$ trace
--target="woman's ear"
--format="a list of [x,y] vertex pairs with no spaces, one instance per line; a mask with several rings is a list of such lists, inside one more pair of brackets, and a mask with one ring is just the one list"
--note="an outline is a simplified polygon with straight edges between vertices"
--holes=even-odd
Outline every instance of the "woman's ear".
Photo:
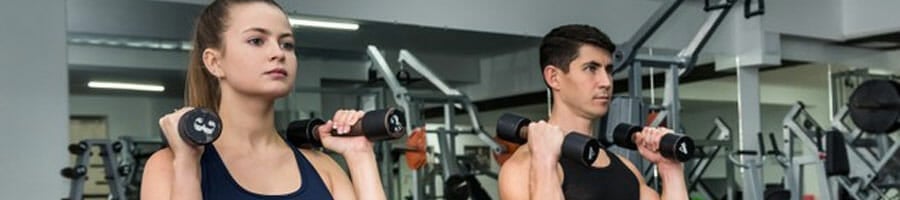
[[208,72],[219,79],[225,78],[225,75],[219,64],[220,59],[221,55],[220,51],[208,48],[203,51],[202,55],[202,59],[205,67]]
[[560,73],[560,69],[553,65],[549,65],[544,67],[543,72],[542,70],[543,77],[548,86],[551,90],[558,90],[560,83],[559,79]]

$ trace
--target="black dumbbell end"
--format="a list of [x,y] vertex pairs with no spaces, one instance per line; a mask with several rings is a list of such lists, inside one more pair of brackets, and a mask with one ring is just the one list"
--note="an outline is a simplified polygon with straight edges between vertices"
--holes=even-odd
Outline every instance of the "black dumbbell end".
[[528,126],[531,122],[530,120],[524,117],[515,114],[509,113],[503,113],[498,120],[496,127],[496,132],[497,136],[501,139],[519,144],[523,144],[527,142],[527,137],[524,137],[528,134],[521,131],[523,128]]
[[[405,133],[406,126],[405,115],[401,110],[394,108],[387,109],[382,109],[366,112],[361,121],[361,132],[356,134],[364,135],[371,141],[377,141],[395,139],[402,137]],[[356,132],[355,130],[350,132]]]
[[695,146],[693,140],[689,137],[683,135],[670,133],[663,136],[659,144],[660,152],[662,156],[671,159],[677,160],[683,162],[693,158]]
[[598,156],[600,145],[597,140],[586,135],[574,132],[571,132],[565,136],[562,146],[562,150],[561,155],[567,159],[579,162],[585,166],[591,166]]
[[300,120],[289,123],[286,134],[288,141],[298,147],[303,146],[311,145],[313,147],[321,147],[322,145],[321,141],[318,139],[317,130],[316,130],[318,126],[325,124],[325,121],[318,119],[307,119],[305,120]]
[[68,146],[68,150],[71,154],[78,155],[82,154],[83,153],[87,150],[86,145],[81,144],[83,143],[80,143],[76,144],[71,144]]
[[613,132],[613,142],[618,146],[636,151],[637,147],[634,142],[632,137],[634,133],[642,131],[644,127],[630,125],[625,123],[619,123],[615,128]]
[[179,120],[179,133],[182,138],[183,139],[190,144],[197,145],[204,145],[212,143],[221,135],[222,127],[221,119],[215,113],[210,110],[202,108],[196,108],[185,113]]

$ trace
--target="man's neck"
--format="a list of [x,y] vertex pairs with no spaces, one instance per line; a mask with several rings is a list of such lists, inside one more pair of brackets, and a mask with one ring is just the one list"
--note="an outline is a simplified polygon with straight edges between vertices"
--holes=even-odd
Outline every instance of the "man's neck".
[[550,119],[549,117],[548,122],[559,127],[564,131],[573,131],[591,136],[593,135],[593,123],[594,119],[587,117],[579,115],[573,110],[565,106],[554,106],[551,112]]

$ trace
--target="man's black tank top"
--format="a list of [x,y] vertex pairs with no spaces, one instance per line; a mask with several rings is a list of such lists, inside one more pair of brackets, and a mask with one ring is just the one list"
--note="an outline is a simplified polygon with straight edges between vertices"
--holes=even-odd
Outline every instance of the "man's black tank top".
[[267,195],[254,193],[243,188],[233,178],[225,166],[221,158],[213,145],[206,145],[205,150],[201,158],[201,184],[203,199],[256,199],[277,200],[300,199],[321,199],[326,200],[333,199],[326,186],[318,173],[311,164],[296,147],[288,143],[294,154],[301,176],[301,187],[297,190],[288,194],[280,195]]
[[598,199],[621,200],[637,200],[640,196],[640,186],[637,179],[632,172],[616,155],[608,151],[604,150],[610,161],[609,165],[603,168],[596,168],[582,165],[576,162],[563,158],[560,161],[564,175],[564,180],[562,184],[563,193],[567,200],[594,200]]

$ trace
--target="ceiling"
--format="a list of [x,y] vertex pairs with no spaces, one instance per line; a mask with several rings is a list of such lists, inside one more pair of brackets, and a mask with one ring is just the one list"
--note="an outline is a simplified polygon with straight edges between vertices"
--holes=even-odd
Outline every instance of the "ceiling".
[[[480,57],[493,55],[535,47],[539,42],[539,38],[523,36],[448,29],[399,24],[361,21],[357,21],[360,25],[359,31],[345,31],[311,28],[295,28],[297,53],[303,56],[324,59],[355,60],[368,60],[365,50],[367,45],[373,44],[384,50],[408,49],[413,52],[456,57]],[[68,26],[70,45],[76,45],[73,40],[89,38],[110,41],[123,41],[117,45],[106,43],[89,43],[82,40],[78,45],[89,45],[114,46],[118,48],[144,48],[124,45],[125,41],[141,41],[178,44],[187,43],[192,30],[192,19],[198,15],[203,6],[178,3],[150,1],[74,0],[68,2]],[[176,70],[139,69],[92,66],[70,66],[70,93],[82,95],[134,95],[179,97],[183,94],[184,72]],[[90,89],[86,87],[87,80],[116,80],[132,82],[165,84],[166,89],[165,93],[127,92]],[[182,47],[162,50],[186,52]]]
[[900,31],[896,32],[891,32],[857,38],[848,40],[839,44],[847,46],[857,47],[878,50],[887,51],[896,50],[900,49]]

